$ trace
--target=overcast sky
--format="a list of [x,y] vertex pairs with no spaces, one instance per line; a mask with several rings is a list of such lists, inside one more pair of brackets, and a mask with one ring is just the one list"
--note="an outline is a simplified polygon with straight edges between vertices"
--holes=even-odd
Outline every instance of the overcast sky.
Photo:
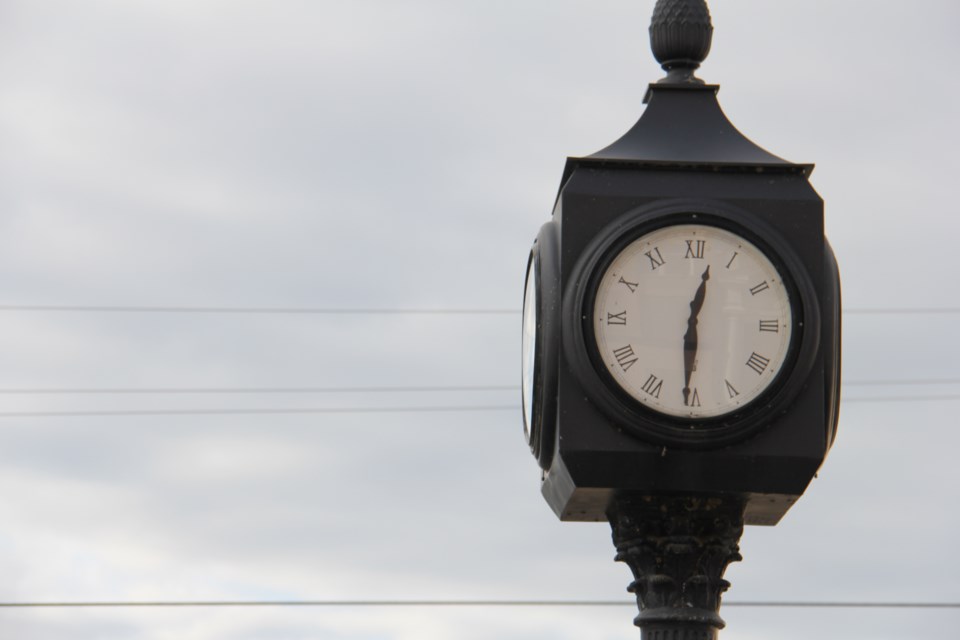
[[[651,56],[646,32],[654,0],[533,1],[465,0],[4,0],[0,5],[0,306],[46,305],[520,310],[528,247],[550,211],[566,157],[591,154],[620,136],[640,116],[645,85],[663,75]],[[624,608],[0,609],[0,635],[11,638],[368,640],[635,638],[628,569],[615,563],[607,525],[558,522],[539,494],[539,471],[523,440],[518,389],[452,393],[92,394],[14,393],[10,390],[440,386],[519,386],[519,313],[464,315],[353,315],[61,312],[0,309],[0,528],[0,602],[176,600],[623,599]],[[748,528],[726,601],[960,602],[957,399],[960,389],[958,313],[878,314],[865,309],[957,309],[958,167],[960,84],[954,79],[960,6],[953,0],[713,1],[714,47],[699,75],[721,86],[720,103],[741,132],[780,157],[818,165],[811,180],[826,202],[826,228],[841,265],[845,304],[844,395],[839,438],[818,479],[777,528]],[[818,610],[724,607],[725,640],[924,637],[960,623],[960,610]],[[472,412],[10,417],[10,413],[146,410],[439,407],[482,407]]]

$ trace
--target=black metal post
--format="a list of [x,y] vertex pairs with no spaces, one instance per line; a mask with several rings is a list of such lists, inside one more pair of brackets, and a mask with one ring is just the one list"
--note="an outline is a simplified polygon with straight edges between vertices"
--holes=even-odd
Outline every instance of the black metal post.
[[[616,560],[628,564],[635,578],[627,590],[635,594],[640,612],[633,622],[641,629],[641,640],[716,640],[718,631],[726,625],[719,614],[721,596],[731,585],[722,577],[728,565],[741,559],[738,543],[743,531],[745,502],[737,498],[689,496],[620,495],[607,513],[617,551]],[[651,47],[656,58],[668,75],[660,83],[681,84],[702,84],[694,73],[710,51],[713,29],[706,0],[657,0],[650,28]]]

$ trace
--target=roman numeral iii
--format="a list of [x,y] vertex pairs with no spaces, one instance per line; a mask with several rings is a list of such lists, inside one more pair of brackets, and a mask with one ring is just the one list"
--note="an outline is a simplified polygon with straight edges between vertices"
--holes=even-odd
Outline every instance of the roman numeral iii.
[[779,333],[779,320],[759,320],[759,332],[768,332]]

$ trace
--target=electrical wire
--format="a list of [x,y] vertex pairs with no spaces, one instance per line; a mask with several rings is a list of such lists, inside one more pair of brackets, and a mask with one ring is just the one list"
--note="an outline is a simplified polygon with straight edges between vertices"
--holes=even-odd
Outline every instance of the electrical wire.
[[[300,307],[218,306],[102,305],[0,305],[0,312],[67,312],[90,313],[159,313],[182,314],[285,314],[314,315],[399,315],[403,314],[418,315],[520,315],[522,310],[514,308],[359,308]],[[843,310],[843,314],[860,315],[951,315],[960,314],[960,307],[946,307],[942,308],[852,308]]]
[[908,396],[888,396],[866,397],[845,398],[840,401],[843,403],[888,403],[911,402],[928,402],[951,401],[960,400],[960,394],[944,394],[942,395]]
[[246,307],[192,306],[80,305],[0,305],[0,312],[48,312],[111,313],[161,313],[184,314],[292,314],[315,315],[425,315],[518,315],[522,312],[517,309],[473,308],[456,309],[452,308],[341,308],[309,307]]
[[492,405],[488,406],[430,406],[408,407],[349,407],[241,409],[210,409],[106,410],[76,411],[44,411],[0,412],[0,418],[89,417],[173,416],[261,415],[349,414],[419,413],[519,411],[519,406],[513,405],[503,406]]
[[[305,386],[289,387],[134,387],[76,388],[72,387],[52,388],[0,388],[0,395],[118,395],[235,394],[326,394],[369,393],[437,393],[460,392],[494,392],[519,391],[519,384],[511,385],[415,386],[376,386],[330,387]],[[844,387],[859,386],[919,386],[956,385],[960,384],[960,378],[947,378],[945,379],[855,380],[842,382]]]
[[[171,607],[612,607],[636,607],[635,601],[613,600],[264,600],[226,600],[192,601],[163,600],[159,601],[120,601],[0,602],[0,608],[112,608]],[[932,609],[960,609],[960,603],[942,602],[875,602],[853,601],[848,602],[810,601],[732,601],[723,603],[724,607],[814,608]]]
[[955,308],[860,308],[844,309],[842,314],[863,315],[945,315],[960,314],[960,307]]
[[[520,411],[519,405],[465,405],[461,406],[362,407],[277,408],[203,409],[159,409],[52,411],[22,411],[0,412],[0,419],[9,418],[117,417],[184,416],[272,415],[375,414],[406,413],[464,413],[477,412]],[[842,399],[842,403],[931,402],[936,401],[960,401],[960,394],[934,396],[904,396]]]
[[396,387],[382,386],[360,387],[205,387],[127,388],[0,388],[0,395],[79,394],[211,394],[314,394],[361,393],[409,393],[519,391],[519,384],[515,385],[433,386],[402,386]]
[[945,378],[943,379],[923,379],[879,380],[859,380],[843,381],[841,386],[907,386],[920,385],[924,386],[943,385],[953,385],[960,384],[960,378]]

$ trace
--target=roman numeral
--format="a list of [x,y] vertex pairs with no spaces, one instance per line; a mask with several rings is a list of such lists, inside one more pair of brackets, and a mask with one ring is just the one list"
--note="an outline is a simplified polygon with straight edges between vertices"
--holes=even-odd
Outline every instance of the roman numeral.
[[759,320],[759,332],[768,332],[779,333],[779,320]]
[[694,388],[688,406],[693,407],[701,407],[701,404],[697,388]]
[[754,296],[761,292],[770,288],[768,282],[764,281],[759,284],[751,288],[750,289],[750,293]]
[[739,395],[739,393],[728,380],[725,379],[725,383],[729,398],[733,398]]
[[658,268],[664,264],[665,260],[663,259],[658,247],[657,247],[645,253],[649,260],[651,264],[651,268],[654,270]]
[[686,259],[694,258],[695,259],[703,259],[706,242],[705,240],[686,240],[687,250],[685,256]]
[[738,252],[734,252],[733,256],[731,258],[727,264],[725,269],[730,269],[730,268],[738,254]]
[[627,325],[627,320],[626,315],[627,311],[625,310],[619,313],[607,313],[607,325]]
[[631,345],[628,345],[614,350],[613,353],[618,363],[621,367],[623,371],[627,371],[630,367],[638,361],[638,359],[635,355]]
[[771,361],[767,358],[761,356],[754,351],[746,363],[748,367],[755,371],[758,375],[763,373]]
[[618,282],[627,286],[631,293],[635,292],[637,288],[639,283],[635,283],[626,281],[622,276]]
[[657,378],[655,375],[651,374],[643,385],[642,390],[651,396],[658,399],[662,389],[662,380]]

